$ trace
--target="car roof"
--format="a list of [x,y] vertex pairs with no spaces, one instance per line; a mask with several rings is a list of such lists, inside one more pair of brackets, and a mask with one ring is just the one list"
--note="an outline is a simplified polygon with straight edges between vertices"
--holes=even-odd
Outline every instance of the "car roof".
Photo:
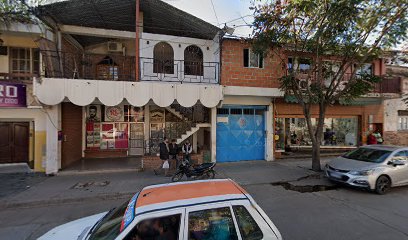
[[407,147],[400,146],[388,145],[376,144],[378,145],[367,145],[362,147],[367,148],[382,150],[394,151],[399,149],[403,150],[401,149],[408,149]]
[[246,191],[233,181],[229,179],[218,179],[214,180],[207,180],[187,182],[174,183],[154,185],[146,187],[140,192],[136,202],[136,207],[135,211],[136,215],[148,212],[157,211],[163,209],[168,209],[180,207],[219,202],[235,200],[249,200]]

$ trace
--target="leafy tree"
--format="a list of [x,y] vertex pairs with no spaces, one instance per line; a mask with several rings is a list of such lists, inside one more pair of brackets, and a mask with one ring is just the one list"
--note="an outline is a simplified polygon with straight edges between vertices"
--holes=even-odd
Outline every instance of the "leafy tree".
[[[370,92],[381,79],[371,74],[362,73],[360,69],[380,56],[382,48],[393,46],[407,38],[408,18],[408,2],[399,0],[289,0],[285,1],[273,0],[254,0],[252,6],[254,11],[253,36],[253,48],[257,51],[266,54],[274,54],[281,58],[282,64],[287,65],[288,60],[282,52],[288,53],[294,56],[291,66],[286,75],[280,78],[280,88],[287,95],[292,95],[302,107],[312,144],[312,170],[321,171],[320,158],[320,146],[323,134],[324,120],[327,107],[339,101],[344,101],[350,103],[357,98]],[[312,125],[311,109],[313,105],[318,107],[318,115],[317,126]]]
[[35,7],[39,5],[43,1],[41,0],[0,0],[0,24],[4,24],[7,26],[14,22],[27,23],[35,23],[35,18],[33,17],[35,14]]

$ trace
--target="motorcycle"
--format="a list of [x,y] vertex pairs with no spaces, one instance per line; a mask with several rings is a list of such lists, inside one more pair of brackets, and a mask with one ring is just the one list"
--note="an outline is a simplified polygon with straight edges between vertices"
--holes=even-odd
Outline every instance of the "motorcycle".
[[183,160],[179,166],[176,172],[173,176],[171,180],[173,181],[171,182],[176,182],[180,181],[183,177],[185,175],[189,178],[194,179],[192,180],[201,179],[212,179],[214,178],[216,173],[215,172],[214,168],[216,164],[217,163],[204,163],[200,165],[192,167],[188,160]]

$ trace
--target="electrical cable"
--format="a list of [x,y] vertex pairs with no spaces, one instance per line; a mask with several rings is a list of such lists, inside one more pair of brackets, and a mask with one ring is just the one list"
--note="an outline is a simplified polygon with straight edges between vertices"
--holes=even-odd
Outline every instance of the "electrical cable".
[[213,1],[214,0],[210,0],[212,7],[213,10],[217,21],[217,24],[219,24],[219,20],[217,15]]

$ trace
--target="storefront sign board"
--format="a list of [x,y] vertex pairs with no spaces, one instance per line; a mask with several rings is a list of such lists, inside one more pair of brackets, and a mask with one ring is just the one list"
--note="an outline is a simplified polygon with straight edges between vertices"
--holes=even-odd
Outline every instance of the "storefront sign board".
[[4,83],[0,83],[0,107],[26,107],[26,85],[24,84]]

